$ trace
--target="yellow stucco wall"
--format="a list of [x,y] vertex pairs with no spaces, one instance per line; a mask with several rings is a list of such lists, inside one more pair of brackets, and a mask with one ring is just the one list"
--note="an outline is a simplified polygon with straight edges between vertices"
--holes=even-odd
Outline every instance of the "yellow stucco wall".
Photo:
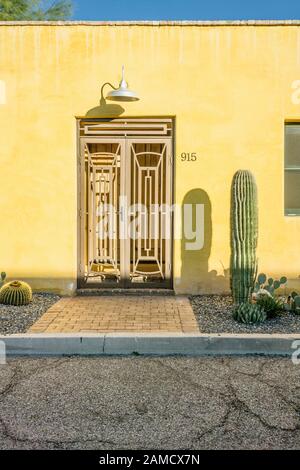
[[[129,84],[142,96],[139,102],[122,104],[126,115],[176,115],[176,162],[175,201],[180,204],[187,198],[200,194],[211,209],[211,227],[204,251],[190,256],[181,252],[181,241],[175,242],[174,259],[175,288],[177,292],[209,292],[227,289],[227,281],[222,278],[223,268],[229,266],[229,211],[231,178],[237,169],[250,169],[257,179],[259,200],[259,270],[271,275],[287,275],[291,285],[297,285],[300,272],[300,217],[284,217],[283,194],[284,120],[300,118],[300,105],[292,103],[293,82],[300,79],[300,26],[141,26],[52,25],[47,26],[1,25],[0,30],[0,124],[1,134],[0,157],[1,224],[0,235],[0,270],[6,270],[10,277],[30,279],[35,288],[58,289],[66,293],[75,288],[77,268],[76,116],[82,116],[99,104],[101,84],[106,81],[118,82],[122,63],[126,65],[126,74]],[[179,157],[182,152],[197,152],[198,162],[182,163]]]

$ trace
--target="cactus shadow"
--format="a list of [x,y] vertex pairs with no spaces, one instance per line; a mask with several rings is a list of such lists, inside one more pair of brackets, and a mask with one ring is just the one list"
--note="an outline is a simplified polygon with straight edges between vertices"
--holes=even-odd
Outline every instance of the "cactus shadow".
[[[212,224],[212,206],[210,198],[206,191],[200,188],[195,188],[188,192],[183,199],[181,217],[182,215],[181,252],[181,281],[180,290],[195,294],[229,293],[229,270],[223,267],[224,275],[218,275],[216,270],[209,271],[209,260],[211,253],[213,231]],[[185,205],[191,205],[192,223],[192,231],[197,233],[192,241],[186,227],[184,212]],[[204,211],[204,219],[201,223],[197,223],[196,205],[203,205]],[[199,239],[204,235],[203,241],[200,248],[191,250],[189,248],[189,244],[195,242],[197,237]]]

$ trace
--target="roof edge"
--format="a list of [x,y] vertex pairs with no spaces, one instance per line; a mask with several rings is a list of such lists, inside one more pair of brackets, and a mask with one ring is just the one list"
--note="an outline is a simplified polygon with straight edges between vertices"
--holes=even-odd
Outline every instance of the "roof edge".
[[298,20],[233,20],[229,21],[225,20],[201,21],[203,20],[195,21],[162,21],[164,20],[156,21],[100,21],[0,21],[0,26],[74,26],[78,25],[91,26],[282,26],[286,25],[293,26],[300,26],[300,19]]

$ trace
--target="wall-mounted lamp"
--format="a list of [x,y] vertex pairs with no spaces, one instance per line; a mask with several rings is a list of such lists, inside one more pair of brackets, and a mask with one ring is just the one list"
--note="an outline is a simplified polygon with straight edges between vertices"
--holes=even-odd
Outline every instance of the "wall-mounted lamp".
[[118,88],[114,87],[110,82],[105,82],[101,89],[101,100],[103,97],[103,90],[106,85],[109,85],[114,89],[108,93],[106,97],[107,100],[116,101],[121,101],[126,102],[135,101],[139,100],[139,98],[135,91],[129,89],[124,77],[124,66],[122,66],[122,78],[121,80]]

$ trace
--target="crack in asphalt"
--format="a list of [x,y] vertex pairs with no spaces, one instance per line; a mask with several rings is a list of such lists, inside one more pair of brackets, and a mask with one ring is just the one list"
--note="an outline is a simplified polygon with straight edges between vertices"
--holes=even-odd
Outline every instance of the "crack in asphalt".
[[192,380],[188,375],[181,371],[179,372],[174,368],[168,364],[159,359],[155,359],[154,361],[164,368],[170,372],[171,372],[179,379],[188,385],[192,386],[193,388],[200,389],[207,389],[208,391],[212,391],[218,395],[223,398],[228,398],[228,394],[224,392],[222,392],[206,385],[201,384]]
[[[162,361],[163,360],[155,359],[159,364],[181,380],[197,389],[202,388],[212,391],[218,396],[223,399],[228,400],[229,394],[222,392],[211,387],[206,386],[193,381],[190,377],[180,371],[180,373],[176,369]],[[225,405],[227,409],[224,415],[217,424],[203,431],[198,433],[194,440],[199,441],[208,435],[212,434],[213,432],[226,426],[228,419],[233,411],[237,408],[236,397],[234,392],[234,398],[231,398]],[[222,358],[224,363],[226,363],[226,358]],[[229,385],[231,383],[225,382]],[[256,374],[259,375],[260,371]],[[229,372],[231,369],[229,366]],[[252,410],[246,410],[249,412]]]
[[[181,382],[197,390],[203,390],[214,394],[216,399],[220,400],[224,409],[219,408],[223,415],[218,418],[218,422],[209,427],[209,423],[203,422],[207,429],[197,431],[190,441],[191,445],[204,441],[208,436],[212,435],[219,430],[223,436],[231,431],[226,428],[232,414],[238,412],[239,416],[246,414],[258,420],[263,427],[270,431],[279,431],[284,433],[288,436],[298,432],[300,428],[299,415],[299,407],[288,399],[281,386],[263,377],[264,368],[271,363],[267,359],[256,365],[258,370],[252,371],[242,370],[238,368],[231,358],[221,358],[216,371],[220,365],[227,369],[222,379],[227,388],[226,392],[216,389],[212,386],[196,382],[181,368],[176,368],[178,362],[173,366],[167,359],[154,358],[150,361],[162,368],[177,382]],[[259,411],[254,409],[239,394],[239,383],[234,382],[243,376],[254,379],[259,384],[269,387],[292,412],[292,420],[295,412],[295,424],[285,426],[270,423]],[[11,429],[3,417],[0,418],[1,433],[4,439],[8,440],[16,445],[20,443],[35,444],[39,446],[55,446],[55,448],[63,448],[67,446],[88,444],[112,446],[116,448],[131,446],[129,442],[121,442],[96,437],[88,438],[53,439],[36,437],[21,437]],[[8,383],[0,392],[0,402],[10,395],[21,382],[44,372],[58,369],[62,364],[71,362],[74,358],[70,356],[40,364],[31,371],[22,370],[19,364],[11,363],[12,375]],[[86,408],[89,413],[98,413],[91,408]],[[125,420],[130,417],[130,413],[125,413]],[[166,442],[159,439],[160,443]],[[148,416],[147,411],[143,415]],[[187,417],[186,413],[181,416]],[[143,448],[138,446],[134,448]]]
[[224,365],[225,363],[231,373],[238,373],[252,377],[256,377],[261,375],[263,371],[266,364],[268,364],[268,360],[258,362],[258,370],[255,372],[248,372],[238,369],[236,369],[233,365],[232,367],[232,362],[229,357],[225,357],[224,360]]
[[15,387],[19,385],[21,381],[26,380],[30,378],[39,373],[50,370],[54,370],[64,363],[69,362],[71,358],[65,358],[63,359],[59,359],[55,360],[50,364],[43,365],[38,367],[32,371],[24,374],[21,369],[19,365],[13,366],[9,366],[13,368],[13,374],[9,382],[0,392],[0,402],[15,389]]
[[198,441],[203,440],[203,438],[209,435],[210,435],[217,430],[222,428],[225,426],[226,426],[228,420],[233,410],[231,408],[229,404],[227,407],[229,407],[228,408],[224,416],[221,418],[220,422],[213,426],[213,427],[202,432],[197,433],[197,434],[194,439],[194,440]]
[[0,402],[2,398],[4,399],[14,388],[19,382],[19,376],[20,372],[18,367],[15,367],[13,371],[12,377],[11,377],[9,382],[0,392]]
[[282,427],[278,425],[273,425],[271,424],[262,417],[259,413],[254,411],[247,403],[238,397],[234,386],[231,379],[228,385],[229,385],[231,391],[234,398],[233,397],[232,406],[234,403],[235,407],[238,403],[241,407],[241,409],[245,411],[251,415],[259,420],[261,424],[270,430],[278,430],[286,432],[294,432],[298,430],[299,429],[299,425],[291,428],[283,427]]
[[2,433],[4,437],[16,443],[20,442],[21,443],[51,444],[61,446],[65,444],[93,443],[107,444],[109,445],[118,446],[118,443],[113,441],[107,440],[103,440],[99,438],[77,439],[61,439],[57,440],[53,439],[33,438],[20,437],[15,435],[12,431],[8,429],[7,425],[0,417],[0,424],[2,427]]
[[[292,407],[295,412],[299,414],[299,408],[294,404],[287,401],[286,397],[282,395],[282,392],[278,390],[276,386],[271,386],[269,383],[262,380],[261,375],[265,366],[268,362],[267,360],[259,364],[259,370],[253,373],[249,373],[236,369],[231,366],[230,358],[224,358],[224,363],[228,368],[232,375],[229,375],[227,384],[230,388],[231,393],[233,397],[227,404],[228,409],[227,412],[223,418],[221,418],[220,422],[212,428],[202,432],[199,436],[199,439],[204,436],[211,433],[225,425],[230,414],[237,406],[239,404],[242,410],[250,414],[258,419],[262,425],[266,427],[270,430],[278,430],[286,432],[294,432],[300,429],[300,423],[291,428],[283,427],[277,425],[273,425],[267,422],[259,413],[255,413],[247,404],[237,396],[236,391],[232,382],[237,375],[244,375],[258,379],[259,383],[267,385],[271,388],[274,388],[282,400],[287,406]],[[181,370],[180,374],[175,368],[158,359],[156,361],[162,366],[167,369],[179,378],[195,388],[205,388],[215,393],[221,397],[228,399],[228,395],[213,388],[199,384],[193,381],[184,374],[184,377]]]
[[294,410],[298,415],[299,411],[299,408],[296,404],[289,400],[283,393],[279,386],[262,378],[261,376],[263,372],[266,365],[270,366],[268,360],[263,361],[259,364],[258,371],[254,373],[242,371],[231,366],[232,363],[229,358],[224,358],[232,374],[229,378],[229,384],[236,400],[244,407],[247,412],[258,418],[263,425],[270,429],[275,429],[285,431],[297,431],[300,427],[300,423],[291,429],[269,424],[259,413],[255,413],[246,403],[237,396],[232,380],[239,375],[243,375],[254,378],[261,384],[265,385],[273,389],[281,399],[283,403]]

